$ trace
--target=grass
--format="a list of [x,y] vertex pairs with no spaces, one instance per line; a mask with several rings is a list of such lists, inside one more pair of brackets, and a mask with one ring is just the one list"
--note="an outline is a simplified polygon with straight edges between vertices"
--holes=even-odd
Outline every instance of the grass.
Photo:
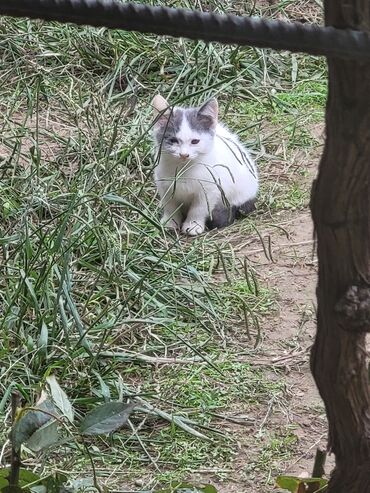
[[[99,476],[112,484],[133,484],[139,477],[145,487],[171,479],[186,478],[198,470],[232,463],[234,450],[232,430],[222,434],[218,416],[241,407],[249,412],[264,408],[272,397],[284,401],[286,388],[249,363],[258,352],[261,339],[259,321],[274,308],[274,295],[262,285],[258,275],[236,254],[232,242],[214,234],[192,241],[172,237],[161,228],[152,174],[150,99],[159,90],[173,102],[197,103],[214,94],[220,99],[223,120],[237,131],[259,159],[262,186],[258,214],[229,228],[231,238],[243,238],[274,212],[303,208],[307,203],[307,190],[300,187],[305,173],[302,157],[295,163],[296,150],[309,152],[318,144],[310,129],[322,119],[326,91],[324,62],[312,57],[170,39],[132,33],[2,18],[0,22],[0,81],[2,85],[0,151],[1,276],[0,280],[1,328],[0,411],[4,424],[3,440],[9,421],[9,393],[14,387],[31,403],[48,373],[55,373],[81,415],[106,399],[123,399],[129,394],[140,396],[156,408],[195,421],[192,426],[210,436],[210,442],[201,440],[165,421],[156,412],[135,418],[136,433],[126,430],[95,442],[92,451]],[[53,462],[77,476],[86,474],[87,459],[78,456],[71,442],[54,451]],[[219,12],[250,13],[253,3],[224,2],[215,0],[210,4]],[[296,2],[280,1],[274,8],[257,11],[263,15],[288,14]],[[27,462],[39,469],[51,467],[30,456]],[[280,454],[278,445],[271,448],[271,455]],[[192,6],[185,0],[172,5]]]

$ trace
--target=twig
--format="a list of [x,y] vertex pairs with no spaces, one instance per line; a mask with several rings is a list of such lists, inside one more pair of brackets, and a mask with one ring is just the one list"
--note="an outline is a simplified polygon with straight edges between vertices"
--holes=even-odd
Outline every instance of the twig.
[[[292,248],[290,247],[309,245],[314,243],[314,240],[306,240],[308,241],[296,242],[298,243],[283,244],[274,246],[274,250],[280,250],[286,248]],[[248,256],[258,253],[264,252],[266,257],[270,260],[267,256],[266,253],[266,248],[263,248],[254,250],[248,252]]]
[[96,469],[94,461],[89,449],[89,447],[84,438],[81,434],[80,437],[82,441],[83,447],[88,457],[92,469],[93,479],[93,483],[95,488],[99,493],[103,493],[103,491],[99,484],[96,472]]
[[[325,451],[323,451],[318,448],[316,452],[315,460],[312,475],[313,478],[322,478],[325,472],[324,469],[325,464],[327,455]],[[317,487],[317,483],[313,483],[309,484],[307,489],[307,493],[314,493],[322,490],[321,487],[318,491]],[[326,490],[325,486],[323,490]]]
[[298,463],[303,459],[307,457],[311,450],[318,446],[321,441],[326,435],[325,433],[321,435],[320,436],[318,440],[317,440],[302,454],[290,465],[293,466]]
[[129,419],[128,418],[128,423],[136,439],[138,440],[139,444],[144,452],[156,470],[156,471],[160,472],[160,470],[156,462],[146,447],[144,443],[141,439],[139,434],[135,428],[131,420]]
[[317,478],[321,478],[325,474],[325,470],[324,470],[327,454],[327,452],[322,450],[318,448],[316,452],[315,460],[312,475],[312,477]]
[[113,351],[105,351],[100,353],[100,357],[115,358],[113,357],[124,359],[128,361],[142,361],[153,365],[170,364],[184,365],[198,363],[204,363],[204,360],[198,357],[189,358],[183,359],[185,358],[158,357],[150,356],[133,352]]

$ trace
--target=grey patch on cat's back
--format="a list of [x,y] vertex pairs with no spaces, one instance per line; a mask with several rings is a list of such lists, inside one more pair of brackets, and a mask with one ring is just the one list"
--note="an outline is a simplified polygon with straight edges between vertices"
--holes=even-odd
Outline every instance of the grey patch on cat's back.
[[214,134],[214,120],[210,116],[199,113],[199,108],[189,108],[185,110],[185,116],[188,122],[190,128],[194,130],[199,133],[206,132]]

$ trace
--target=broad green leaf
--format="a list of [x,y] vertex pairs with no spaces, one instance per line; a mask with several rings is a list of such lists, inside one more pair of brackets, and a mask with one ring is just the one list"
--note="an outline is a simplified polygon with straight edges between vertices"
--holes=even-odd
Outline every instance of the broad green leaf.
[[67,478],[64,474],[56,473],[55,475],[44,477],[40,483],[36,485],[30,486],[31,493],[60,493],[70,491],[63,487],[67,483]]
[[302,478],[291,476],[279,476],[277,479],[277,486],[284,489],[289,491],[292,493],[299,493],[299,492],[303,486],[304,489],[305,485],[313,484],[317,485],[317,490],[327,485],[328,481],[323,478]]
[[19,476],[19,488],[10,488],[7,479],[10,473],[10,468],[0,469],[0,493],[55,493],[68,492],[63,487],[67,480],[66,476],[58,473],[52,476],[48,476],[43,478],[39,476],[31,471],[24,469],[20,469]]
[[305,483],[305,484],[318,483],[320,487],[323,486],[325,486],[328,482],[328,480],[324,478],[300,478],[301,482]]
[[90,435],[107,434],[112,432],[119,428],[126,423],[131,413],[135,406],[133,402],[126,404],[119,402],[110,402],[97,407],[86,415],[84,419],[81,422],[79,428],[81,432],[86,435]]
[[292,493],[296,493],[297,490],[300,482],[300,478],[293,477],[287,476],[279,476],[277,479],[277,485],[282,488],[291,492]]
[[27,487],[28,485],[39,481],[40,477],[34,473],[30,471],[24,469],[20,469],[19,476],[19,487],[14,487],[10,488],[9,485],[8,479],[10,472],[10,468],[4,468],[0,470],[0,493],[16,493],[20,492],[23,493],[31,491]]
[[57,411],[53,403],[49,400],[45,400],[37,405],[37,410],[27,410],[27,408],[21,412],[21,416],[15,423],[12,429],[11,436],[12,443],[15,449],[19,450],[21,445],[25,442],[40,428],[53,418],[50,414],[56,415]]
[[30,484],[40,480],[40,476],[36,474],[29,470],[23,469],[21,469],[20,472],[19,476],[20,484],[23,488],[23,486],[27,486]]
[[9,468],[4,468],[0,469],[0,479],[3,478],[7,478],[8,475],[10,470]]
[[55,404],[65,417],[71,422],[73,422],[74,416],[74,412],[71,404],[66,394],[63,390],[59,385],[54,375],[51,375],[46,378],[46,382],[47,382],[49,386],[52,399]]
[[34,432],[30,437],[24,444],[32,451],[37,452],[54,444],[58,441],[59,437],[58,432],[58,425],[55,420],[51,420]]
[[0,477],[0,491],[1,491],[3,487],[8,486],[8,482],[6,478]]

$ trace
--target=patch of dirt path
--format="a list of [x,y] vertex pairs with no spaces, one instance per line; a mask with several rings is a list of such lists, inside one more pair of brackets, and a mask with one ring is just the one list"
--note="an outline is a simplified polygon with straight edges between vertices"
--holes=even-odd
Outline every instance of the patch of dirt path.
[[[217,487],[219,493],[271,493],[277,491],[273,479],[280,474],[311,476],[317,447],[326,450],[327,425],[324,407],[309,369],[309,355],[315,332],[315,322],[317,270],[317,260],[314,254],[314,246],[312,222],[308,210],[282,214],[277,221],[277,225],[262,226],[260,231],[265,247],[261,247],[261,240],[257,237],[238,251],[238,258],[246,257],[258,274],[260,284],[274,291],[277,301],[277,309],[263,317],[261,331],[263,338],[258,355],[250,363],[262,368],[271,380],[280,380],[286,388],[282,401],[266,403],[266,408],[258,410],[255,415],[248,410],[244,412],[252,418],[252,422],[228,427],[228,431],[237,439],[238,446],[235,452],[235,458],[224,480],[218,475],[208,475],[209,481]],[[277,444],[275,449],[269,449],[276,436],[279,444],[279,437],[289,436],[290,432],[294,443],[285,451],[286,441],[281,450]],[[328,475],[333,468],[333,458],[328,456],[325,469]],[[243,409],[239,415],[243,419]]]
[[[276,292],[278,305],[277,312],[264,319],[262,330],[264,337],[262,349],[266,356],[266,363],[285,369],[285,381],[290,390],[290,400],[286,405],[285,415],[287,425],[291,424],[298,438],[297,453],[292,459],[286,461],[284,472],[288,474],[297,475],[307,472],[311,473],[317,447],[325,449],[327,432],[326,419],[323,405],[309,368],[309,353],[314,337],[316,326],[315,320],[316,306],[317,260],[315,255],[312,220],[308,211],[291,214],[278,224],[283,230],[272,227],[264,233],[264,241],[268,238],[271,245],[272,260],[267,258],[263,251],[252,253],[247,256],[258,272],[263,283]],[[330,461],[327,462],[327,471],[331,469]]]

